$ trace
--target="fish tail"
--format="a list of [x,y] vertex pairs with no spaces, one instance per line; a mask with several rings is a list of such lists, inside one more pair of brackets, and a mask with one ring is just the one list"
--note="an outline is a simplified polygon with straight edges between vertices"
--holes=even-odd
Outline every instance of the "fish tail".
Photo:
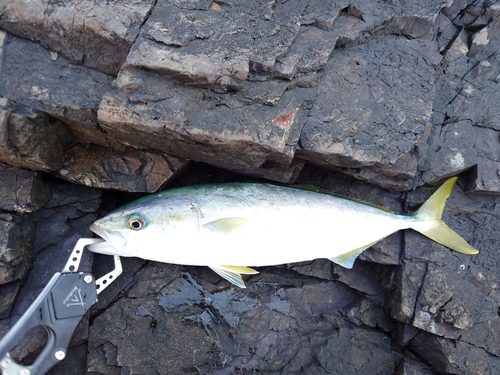
[[458,234],[452,229],[447,226],[441,218],[445,205],[447,199],[450,195],[457,180],[457,177],[453,177],[444,183],[412,216],[417,220],[410,227],[431,239],[455,251],[466,254],[476,254],[479,252],[470,245]]

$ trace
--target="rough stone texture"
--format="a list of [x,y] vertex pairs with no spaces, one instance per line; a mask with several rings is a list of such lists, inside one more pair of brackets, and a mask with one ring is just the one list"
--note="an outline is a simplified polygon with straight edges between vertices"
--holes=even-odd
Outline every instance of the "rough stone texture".
[[[266,81],[255,88],[256,82],[247,82],[248,88],[244,88],[240,93],[229,96],[201,90],[194,87],[168,80],[163,80],[155,74],[134,68],[129,68],[121,71],[116,84],[121,90],[104,96],[99,108],[98,117],[101,125],[108,135],[113,137],[126,145],[132,145],[147,149],[154,149],[230,169],[234,171],[256,173],[267,162],[289,165],[292,161],[295,146],[302,127],[308,104],[315,90],[310,88],[296,88],[293,97],[284,92],[291,83]],[[270,96],[277,86],[279,90],[278,96]],[[255,104],[245,104],[245,101],[255,101]],[[265,101],[272,101],[273,105],[266,105]],[[227,121],[221,122],[222,115]]]
[[0,174],[2,177],[0,180],[0,210],[4,211],[22,213],[31,212],[41,207],[51,196],[51,189],[47,185],[43,184],[41,174],[36,172],[15,168],[5,164],[0,163]]
[[[496,5],[485,9],[479,6],[469,8],[466,13],[461,13],[459,6],[450,8],[447,12],[450,18],[442,16],[436,26],[439,32],[443,31],[439,40],[444,58],[441,64],[442,73],[437,83],[438,93],[434,101],[433,128],[426,160],[422,168],[422,178],[424,182],[434,182],[444,175],[451,175],[473,168],[467,188],[471,191],[486,192],[498,192],[500,188],[499,179],[500,169],[498,156],[500,151],[498,132],[500,128],[500,115],[498,105],[500,94],[498,87],[499,71],[499,62],[496,54],[500,45],[500,10]],[[460,32],[456,26],[464,28]],[[449,29],[457,30],[450,34]]]
[[497,356],[490,355],[482,349],[468,344],[464,342],[446,339],[425,333],[421,333],[415,337],[412,343],[412,348],[419,352],[424,359],[434,364],[437,370],[442,373],[455,374],[478,374],[497,373],[500,369],[500,362]]
[[30,252],[33,239],[33,227],[28,225],[23,225],[19,218],[13,215],[5,214],[0,214],[0,226],[1,230],[0,247],[0,284],[6,284],[16,280],[20,280],[26,276],[28,270],[31,266]]
[[[425,7],[382,5],[385,12],[374,12],[374,4],[355,6],[347,3],[291,2],[259,2],[249,9],[244,1],[208,8],[203,4],[161,2],[156,6],[141,31],[117,80],[118,91],[107,94],[100,105],[99,120],[106,132],[127,145],[151,148],[238,171],[281,181],[270,173],[254,172],[267,161],[290,165],[304,122],[306,126],[301,136],[302,156],[315,162],[344,167],[348,164],[351,172],[366,180],[375,180],[385,187],[408,188],[417,171],[418,150],[424,148],[429,132],[435,67],[441,58],[433,41],[407,41],[400,37],[378,39],[372,43],[334,53],[320,81],[313,76],[302,76],[324,69],[337,43],[352,46],[366,41],[368,30],[378,35],[392,34],[422,37],[428,33],[439,10],[439,4]],[[367,146],[371,137],[391,137],[398,141],[382,147],[378,144]],[[342,118],[339,113],[347,114],[344,131],[332,129],[332,118]],[[213,90],[217,93],[228,93],[223,96],[187,87],[179,82]],[[356,57],[367,62],[358,68],[347,68],[355,63]],[[339,75],[339,82],[334,79],[337,66],[344,66]],[[315,95],[316,106],[310,111],[312,101],[304,99]],[[319,126],[322,137],[319,144],[315,144]],[[387,74],[376,77],[382,66]],[[304,81],[312,88],[304,91]],[[331,103],[331,92],[338,94]],[[369,167],[360,172],[352,168]],[[388,119],[386,112],[395,112]],[[261,105],[276,106],[268,109]],[[227,120],[221,123],[220,116]]]
[[63,148],[71,142],[72,138],[67,129],[61,122],[49,117],[44,113],[29,107],[18,105],[4,98],[0,98],[0,161],[17,167],[45,171],[54,171],[60,169],[63,163]]
[[[207,268],[176,266],[145,261],[138,258],[123,259],[124,273],[103,294],[78,329],[67,359],[50,374],[236,374],[479,374],[498,373],[500,351],[498,275],[497,269],[499,168],[498,60],[500,7],[495,2],[459,0],[430,2],[386,1],[248,1],[187,0],[91,3],[5,0],[0,6],[0,156],[0,168],[0,212],[3,276],[7,283],[0,287],[0,335],[25,310],[53,273],[60,270],[77,238],[91,235],[87,226],[96,218],[144,193],[171,186],[210,182],[266,180],[306,184],[378,204],[397,212],[412,213],[445,178],[461,173],[460,184],[450,198],[443,219],[481,252],[476,256],[458,255],[410,230],[392,235],[364,252],[351,271],[321,260],[259,269],[260,274],[246,277],[248,289],[237,290]],[[111,257],[97,256],[93,273],[99,277],[112,267]],[[26,351],[40,348],[41,337],[25,338]],[[108,189],[101,204],[99,191],[59,180]],[[88,270],[92,263],[87,252],[82,266]]]
[[55,57],[50,52],[39,45],[11,35],[0,32],[4,37],[0,36],[0,96],[20,104],[35,108],[63,121],[70,129],[74,135],[82,141],[100,144],[108,144],[104,135],[99,130],[96,113],[101,97],[110,87],[112,76],[107,75],[85,67],[71,64],[63,56]]
[[61,178],[84,185],[98,188],[123,190],[130,192],[154,192],[158,190],[176,173],[186,167],[186,162],[167,155],[130,150],[126,150],[118,154],[112,149],[94,145],[77,145],[64,152],[64,164],[58,174]]
[[[397,180],[408,181],[417,173],[417,149],[424,147],[431,127],[430,118],[432,110],[432,98],[434,94],[434,70],[441,57],[433,48],[432,44],[422,40],[405,40],[396,36],[387,36],[359,46],[334,52],[324,72],[314,105],[309,114],[301,136],[302,156],[322,165],[369,169],[358,173],[358,177],[370,180],[376,180],[384,186],[394,187]],[[373,172],[380,174],[378,178]]]
[[101,3],[89,0],[56,2],[45,0],[30,2],[17,0],[1,2],[0,7],[0,27],[14,34],[37,42],[55,54],[61,54],[73,63],[83,64],[89,67],[105,73],[116,75],[127,55],[130,47],[135,39],[142,24],[150,11],[153,4],[153,0],[135,1],[128,0]]
[[[343,320],[340,310],[356,302],[358,296],[342,284],[311,279],[301,287],[291,278],[286,289],[264,275],[252,281],[248,290],[217,288],[203,280],[197,280],[175,266],[150,263],[135,275],[132,287],[123,298],[95,320],[91,330],[91,342],[88,371],[95,373],[109,373],[119,368],[123,371],[154,373],[166,373],[162,368],[169,367],[169,373],[181,373],[188,372],[222,374],[256,370],[262,373],[325,373],[324,368],[336,372],[345,370],[344,361],[361,371],[382,374],[394,372],[390,345],[385,335],[368,328],[358,327]],[[136,327],[133,332],[115,324],[117,315]],[[143,341],[151,342],[152,347],[143,347]],[[155,341],[140,339],[154,335]],[[360,358],[358,351],[371,353]],[[190,344],[197,341],[195,352]],[[153,343],[157,340],[164,343],[159,346]],[[143,292],[143,287],[148,287],[147,296]],[[129,345],[121,345],[125,341]]]

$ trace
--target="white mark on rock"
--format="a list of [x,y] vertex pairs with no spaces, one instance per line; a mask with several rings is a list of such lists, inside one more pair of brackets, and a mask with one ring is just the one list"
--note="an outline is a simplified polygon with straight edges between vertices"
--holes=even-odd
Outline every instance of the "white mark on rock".
[[483,46],[488,44],[490,40],[489,37],[489,33],[487,28],[485,28],[480,31],[476,33],[473,37],[473,42],[474,44]]
[[475,90],[473,86],[469,85],[465,85],[465,86],[463,90],[469,97]]
[[483,61],[480,62],[480,66],[486,68],[491,68],[492,66],[490,62],[488,61],[483,60]]
[[446,160],[454,169],[458,169],[463,168],[465,164],[465,160],[462,154],[458,150],[454,149],[454,153],[447,155]]
[[31,94],[36,97],[43,98],[48,98],[47,92],[48,94],[48,89],[44,88],[41,88],[37,86],[32,86],[31,89]]

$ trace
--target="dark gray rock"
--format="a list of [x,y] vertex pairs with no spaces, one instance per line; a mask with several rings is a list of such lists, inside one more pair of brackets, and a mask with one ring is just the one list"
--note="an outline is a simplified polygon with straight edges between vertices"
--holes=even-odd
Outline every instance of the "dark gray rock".
[[73,137],[69,134],[67,127],[62,122],[50,118],[45,113],[26,106],[16,104],[5,98],[0,98],[0,161],[21,168],[45,171],[54,171],[61,168],[63,161],[63,148],[73,141]]
[[0,210],[5,211],[21,213],[31,212],[36,210],[49,200],[52,195],[51,187],[42,182],[42,176],[40,173],[12,167],[8,165],[0,163],[0,174],[2,177],[0,180]]
[[74,136],[84,142],[90,142],[100,144],[107,144],[105,135],[101,133],[97,122],[96,111],[102,96],[109,89],[113,77],[82,66],[73,65],[66,59],[60,56],[54,60],[50,52],[39,45],[0,31],[1,35],[0,40],[0,56],[2,63],[0,70],[0,96],[20,104],[37,109],[63,121],[70,129]]
[[336,51],[329,61],[319,86],[315,103],[308,116],[300,140],[301,147],[300,156],[322,166],[341,166],[362,179],[375,180],[384,187],[404,189],[410,187],[409,182],[417,173],[418,149],[424,149],[431,128],[432,98],[434,94],[434,81],[435,69],[441,58],[434,44],[423,40],[405,40],[401,37],[387,36],[359,46]]
[[[21,282],[27,275],[32,266],[32,253],[35,231],[35,224],[24,213],[35,211],[48,201],[52,195],[50,188],[43,184],[39,173],[11,167],[4,164],[0,164],[0,203],[0,285],[0,319],[8,319],[20,289]],[[5,327],[0,330],[5,331]]]
[[[8,214],[0,214],[0,281],[0,285],[9,283],[23,279],[32,265],[31,252],[33,246],[34,234],[34,227],[31,223],[27,222],[21,217]],[[7,296],[11,294],[14,289],[11,288],[5,292]]]
[[[118,92],[111,92],[104,97],[99,110],[99,120],[106,132],[127,145],[151,148],[241,172],[282,181],[259,167],[267,161],[278,162],[281,170],[290,163],[304,122],[300,117],[294,121],[294,115],[310,108],[304,97],[314,95],[314,89],[304,93],[304,81],[311,87],[311,76],[301,82],[302,75],[323,70],[340,37],[343,44],[352,46],[366,41],[368,30],[377,30],[376,35],[393,34],[418,38],[428,33],[439,10],[438,3],[425,7],[381,5],[386,12],[374,12],[372,6],[354,6],[341,2],[330,4],[311,2],[307,5],[292,1],[284,3],[258,3],[250,10],[245,3],[233,2],[227,6],[213,6],[207,10],[205,3],[182,5],[165,2],[156,6],[137,39],[117,80]],[[306,159],[322,162],[326,153],[330,158],[328,164],[343,166],[353,161],[350,170],[364,180],[375,180],[385,187],[410,188],[409,180],[415,177],[419,153],[423,151],[430,127],[430,104],[427,99],[433,95],[433,74],[440,56],[432,50],[434,44],[421,41],[406,42],[400,36],[387,54],[399,53],[403,62],[393,58],[392,68],[387,68],[387,82],[369,84],[376,94],[362,91],[362,83],[358,82],[358,88],[349,88],[353,96],[343,100],[353,103],[358,96],[366,104],[377,99],[387,100],[376,109],[369,108],[379,114],[372,124],[391,124],[386,133],[371,129],[359,129],[358,144],[362,135],[382,137],[394,134],[398,149],[389,149],[381,155],[369,155],[369,151],[352,156],[356,150],[367,149],[366,142],[345,151],[325,150],[310,144],[311,123],[304,131],[301,139]],[[315,100],[321,109],[330,96],[326,91],[338,89],[326,78],[321,83],[327,86]],[[219,96],[178,84],[178,81],[226,94]],[[365,48],[367,55],[373,50],[387,50],[390,40]],[[375,64],[361,68],[369,81],[369,71],[378,72],[379,67]],[[335,54],[330,65],[350,65],[345,61],[335,61]],[[397,112],[390,121],[385,118],[387,112]],[[292,82],[286,83],[272,78],[271,74]],[[419,90],[418,99],[412,99],[416,86]],[[351,169],[360,166],[369,168],[360,172]],[[246,115],[250,112],[259,115],[253,120]],[[406,82],[410,76],[416,81],[412,85]],[[380,96],[390,90],[392,97]],[[419,85],[417,81],[425,78],[426,84]],[[194,103],[196,107],[195,114],[189,109]],[[390,82],[395,70],[398,78]],[[277,107],[269,110],[260,104]],[[252,72],[262,75],[256,80]],[[219,129],[218,123],[224,123],[224,129]],[[402,127],[398,125],[404,117],[405,121]],[[414,69],[415,61],[419,63],[418,69]],[[334,74],[330,68],[326,76]],[[376,143],[372,148],[381,150]],[[245,113],[245,121],[239,116]],[[123,130],[122,123],[129,125]]]
[[443,44],[444,57],[441,67],[443,72],[437,82],[438,94],[435,98],[433,120],[435,126],[431,134],[429,150],[426,159],[421,168],[423,171],[422,178],[425,183],[433,183],[444,175],[448,176],[472,169],[467,189],[471,191],[498,193],[500,186],[498,182],[499,166],[498,162],[499,144],[498,138],[500,129],[498,108],[496,104],[499,100],[498,77],[499,66],[495,53],[500,45],[500,24],[497,19],[498,11],[478,5],[479,7],[468,7],[466,13],[457,13],[456,9],[447,10],[453,17],[454,23],[465,27],[469,24],[468,15],[473,16],[477,20],[479,16],[488,14],[487,19],[494,19],[488,26],[479,29],[472,27],[473,33],[467,30],[455,28],[453,35],[451,25],[447,25],[448,32]]
[[[433,243],[410,231],[405,231],[405,250],[401,263],[395,294],[393,298],[391,315],[396,319],[437,336],[459,342],[479,354],[485,368],[496,368],[496,357],[498,353],[498,342],[497,323],[499,319],[498,312],[498,297],[495,291],[498,283],[497,271],[491,265],[496,263],[495,258],[497,253],[495,249],[494,228],[498,225],[495,210],[497,198],[464,196],[457,188],[450,199],[443,219],[481,252],[474,257],[451,252],[440,245]],[[442,361],[448,361],[449,349],[443,349],[435,354],[441,358],[430,362],[440,370],[450,372],[456,371],[455,366],[461,369],[458,373],[481,372],[456,365],[445,369]],[[410,202],[422,202],[422,196],[411,196]],[[421,356],[427,358],[423,351],[430,351],[422,348]]]
[[83,145],[79,144],[64,152],[64,164],[58,173],[61,178],[87,186],[108,189],[116,189],[131,192],[157,192],[167,181],[186,167],[187,162],[164,154],[159,154],[134,150],[126,150],[119,153],[115,150],[95,145]]
[[11,311],[13,307],[21,286],[21,281],[17,281],[2,285],[0,293],[0,332],[6,332],[10,327],[7,319],[11,316]]
[[[290,177],[296,174],[298,163],[286,168],[293,160],[295,145],[298,139],[308,108],[310,98],[316,89],[296,87],[293,95],[286,90],[293,83],[269,81],[266,77],[258,89],[252,89],[254,82],[247,82],[248,89],[244,88],[237,94],[221,94],[205,91],[164,78],[146,71],[129,68],[121,71],[117,81],[118,91],[110,92],[103,97],[98,113],[100,124],[109,136],[126,145],[156,150],[181,157],[209,163],[217,166],[285,182],[290,182]],[[269,86],[274,92],[276,85],[281,86],[281,91],[278,95],[269,97]],[[272,162],[282,166],[272,168],[266,173],[265,162]],[[286,171],[276,174],[272,171],[276,169]]]
[[10,0],[0,3],[0,27],[22,37],[39,43],[50,51],[55,59],[59,53],[73,63],[79,63],[108,74],[116,74],[127,56],[130,47],[138,34],[140,27],[151,10],[154,2],[150,0],[137,2],[133,1],[125,1],[106,3],[96,3],[88,0],[80,1],[56,2],[45,0],[27,3],[21,0]]
[[498,357],[487,353],[482,348],[471,345],[465,342],[448,339],[422,332],[417,335],[411,343],[412,349],[419,353],[421,357],[433,364],[439,372],[449,374],[476,374],[497,373],[500,369],[500,362]]
[[262,73],[272,72],[277,58],[285,54],[296,37],[300,26],[300,13],[306,6],[297,1],[281,3],[259,1],[249,8],[245,2],[237,1],[227,6],[219,6],[207,11],[177,6],[171,2],[162,2],[156,6],[141,32],[147,39],[138,39],[127,59],[127,65],[147,68],[161,74],[166,74],[182,81],[223,92],[230,90],[240,89],[250,70]]
[[401,361],[395,374],[398,375],[433,375],[434,373],[430,368],[430,367],[426,365],[417,359],[413,358],[410,353],[405,353],[405,357]]
[[[89,372],[108,373],[112,371],[175,373],[190,371],[201,373],[225,374],[234,371],[255,371],[259,373],[325,373],[323,368],[334,369],[344,373],[352,373],[352,362],[359,369],[368,369],[375,366],[381,374],[393,371],[394,367],[390,345],[384,334],[360,327],[345,322],[338,311],[357,299],[356,294],[340,283],[317,281],[311,278],[301,286],[290,284],[285,288],[267,280],[266,275],[249,280],[249,286],[247,290],[214,288],[214,285],[197,277],[207,274],[206,269],[196,269],[197,276],[192,277],[177,266],[150,263],[135,276],[134,285],[124,297],[95,319],[91,331],[89,362]],[[117,327],[134,324],[134,333]],[[360,355],[366,348],[372,355]],[[169,365],[169,371],[162,370]],[[144,341],[148,346],[145,352]]]

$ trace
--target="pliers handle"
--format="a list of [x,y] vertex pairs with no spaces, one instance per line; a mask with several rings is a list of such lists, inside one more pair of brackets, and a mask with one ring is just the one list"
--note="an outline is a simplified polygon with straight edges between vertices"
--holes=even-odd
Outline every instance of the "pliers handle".
[[[65,358],[70,341],[77,326],[85,314],[97,300],[97,294],[101,292],[123,271],[119,257],[115,256],[115,269],[98,280],[89,272],[77,272],[84,247],[92,243],[103,241],[100,239],[84,238],[79,240],[75,246],[71,255],[62,272],[56,272],[46,286],[32,304],[0,342],[0,368],[4,375],[43,375],[56,364]],[[46,345],[31,366],[25,366],[18,364],[10,357],[9,353],[26,333],[38,326],[44,327],[47,332],[48,338]]]

